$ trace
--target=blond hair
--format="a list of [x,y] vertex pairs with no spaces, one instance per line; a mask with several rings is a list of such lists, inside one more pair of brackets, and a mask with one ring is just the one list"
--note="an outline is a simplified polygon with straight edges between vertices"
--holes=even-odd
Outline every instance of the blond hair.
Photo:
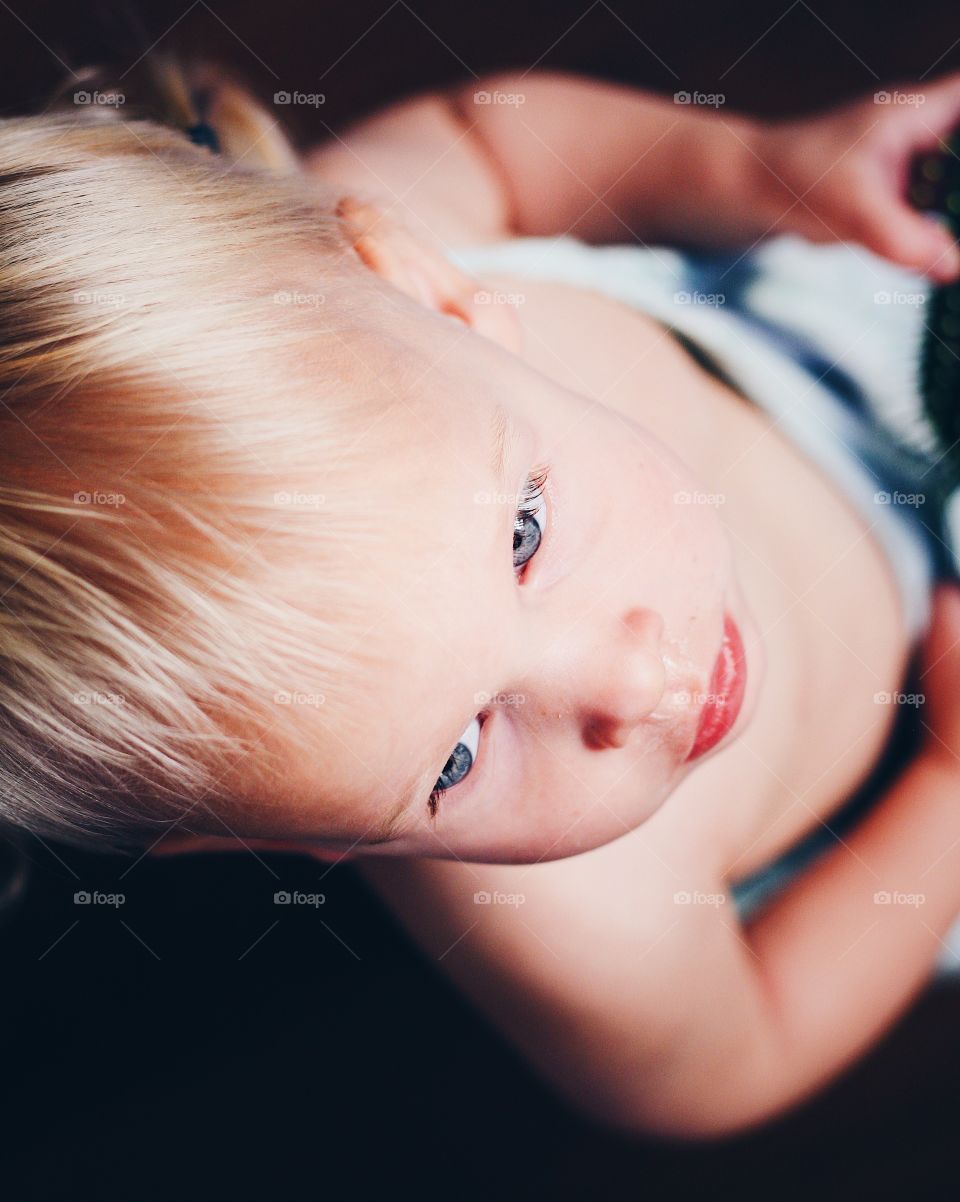
[[[0,824],[77,844],[117,850],[147,845],[185,814],[214,830],[228,780],[268,729],[285,729],[284,693],[313,689],[331,707],[354,690],[364,651],[363,632],[376,620],[375,589],[358,586],[359,549],[375,537],[383,515],[364,475],[384,390],[358,387],[357,334],[376,299],[327,194],[299,173],[295,152],[267,112],[239,87],[203,63],[189,70],[166,64],[159,69],[169,108],[69,103],[44,114],[0,121]],[[189,122],[198,77],[223,155],[197,145],[161,119]],[[306,557],[323,594],[305,596],[299,572]]]

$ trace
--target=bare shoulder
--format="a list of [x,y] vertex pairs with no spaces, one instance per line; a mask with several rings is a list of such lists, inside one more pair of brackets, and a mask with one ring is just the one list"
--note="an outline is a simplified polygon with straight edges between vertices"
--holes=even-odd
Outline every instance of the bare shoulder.
[[[722,905],[723,893],[689,858],[669,852],[643,828],[582,855],[531,865],[484,865],[451,861],[362,858],[355,865],[421,950],[547,1081],[573,1104],[599,1114],[629,1113],[638,1083],[649,1080],[652,1069],[678,1048],[687,1047],[698,1024],[698,1011],[709,991],[700,985],[704,967],[715,962],[734,908]],[[691,898],[714,901],[714,905],[690,905]]]
[[639,1002],[636,955],[665,940],[661,953],[648,967],[658,975],[658,991],[668,966],[681,975],[687,966],[687,954],[701,931],[690,926],[684,898],[693,893],[715,892],[718,887],[711,862],[688,837],[684,822],[657,816],[648,823],[609,843],[576,856],[530,864],[478,864],[452,860],[363,857],[355,862],[362,876],[388,904],[418,944],[456,978],[477,987],[485,970],[505,989],[508,978],[520,987],[557,998],[576,993],[585,1001],[595,991],[597,1005],[615,983],[623,984],[624,956],[629,958],[632,995]]
[[405,99],[336,133],[304,154],[302,164],[306,173],[321,182],[334,185],[361,199],[385,206],[393,217],[444,246],[473,245],[509,237],[509,214],[504,182],[449,95],[433,91]]

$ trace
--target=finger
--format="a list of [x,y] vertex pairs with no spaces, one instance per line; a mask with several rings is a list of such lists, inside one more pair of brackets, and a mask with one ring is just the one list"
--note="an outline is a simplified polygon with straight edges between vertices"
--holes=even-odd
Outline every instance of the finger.
[[881,95],[887,98],[884,108],[887,116],[884,130],[892,145],[917,150],[935,148],[941,139],[950,133],[960,120],[960,73],[953,72],[928,85],[906,79],[875,94],[874,101]]
[[895,239],[899,245],[900,257],[896,260],[907,267],[915,269],[937,283],[951,282],[960,276],[960,248],[951,230],[938,219],[918,213],[904,206],[896,216]]
[[918,106],[918,116],[928,125],[940,128],[940,132],[948,132],[954,124],[960,120],[960,72],[951,72],[923,88],[919,93],[923,98],[923,102]]
[[864,210],[856,239],[881,256],[905,268],[923,274],[939,285],[960,278],[960,249],[950,228],[938,218],[917,211],[898,198],[870,205]]

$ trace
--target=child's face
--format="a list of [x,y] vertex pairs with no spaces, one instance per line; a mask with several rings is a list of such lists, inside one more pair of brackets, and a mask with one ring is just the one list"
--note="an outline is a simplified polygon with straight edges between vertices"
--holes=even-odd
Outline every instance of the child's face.
[[[254,834],[273,838],[314,838],[355,851],[510,863],[559,858],[609,842],[645,821],[693,768],[689,756],[721,643],[725,613],[748,622],[733,575],[730,549],[715,506],[677,499],[703,489],[665,445],[617,412],[559,385],[495,342],[400,296],[397,329],[410,347],[402,401],[384,417],[403,450],[405,486],[397,490],[381,563],[363,566],[377,574],[383,615],[364,643],[384,664],[376,686],[355,697],[348,714],[305,704],[297,714],[316,756],[294,756]],[[515,538],[515,519],[529,477],[543,466],[550,469],[541,499],[533,500]],[[509,424],[502,478],[493,473],[498,407]],[[397,837],[375,844],[375,834],[393,818]],[[427,799],[445,770],[435,808],[432,816]]]

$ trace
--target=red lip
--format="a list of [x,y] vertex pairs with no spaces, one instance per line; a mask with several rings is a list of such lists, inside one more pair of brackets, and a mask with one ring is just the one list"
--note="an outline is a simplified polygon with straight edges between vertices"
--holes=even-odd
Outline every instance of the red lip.
[[706,698],[703,704],[693,746],[686,761],[698,758],[716,745],[734,725],[741,708],[746,684],[746,662],[742,639],[738,628],[730,615],[725,615],[722,644],[715,663]]

